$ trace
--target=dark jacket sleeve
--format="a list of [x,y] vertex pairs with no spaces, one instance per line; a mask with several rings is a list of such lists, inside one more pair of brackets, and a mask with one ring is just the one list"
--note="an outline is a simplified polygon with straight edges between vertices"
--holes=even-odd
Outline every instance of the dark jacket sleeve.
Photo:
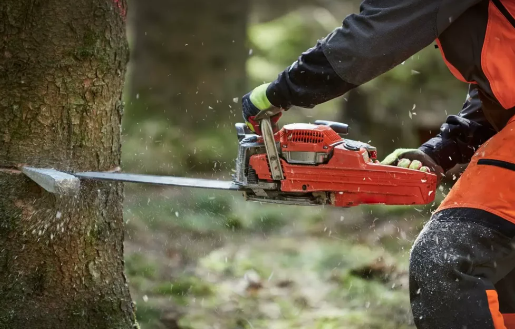
[[430,156],[434,160],[446,171],[452,168],[457,164],[464,164],[468,163],[475,152],[483,143],[496,134],[496,131],[488,121],[483,113],[482,104],[479,97],[476,85],[470,85],[468,97],[462,109],[458,115],[452,115],[448,117],[445,123],[441,126],[439,134],[435,137],[424,143],[419,149]]
[[353,88],[369,81],[396,66],[434,41],[459,15],[482,0],[364,0],[361,5],[359,14],[352,14],[345,18],[341,27],[336,29],[312,48],[303,53],[292,65],[279,74],[278,78],[271,83],[267,91],[267,97],[273,105],[287,109],[293,105],[310,108],[342,95]]

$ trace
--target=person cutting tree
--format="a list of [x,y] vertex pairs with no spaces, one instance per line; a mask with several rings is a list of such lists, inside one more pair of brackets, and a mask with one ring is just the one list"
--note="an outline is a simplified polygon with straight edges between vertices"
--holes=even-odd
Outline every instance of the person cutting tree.
[[[515,0],[434,0],[366,0],[361,3],[360,13],[347,16],[342,25],[306,51],[274,81],[257,87],[242,98],[243,117],[252,131],[259,132],[258,122],[254,118],[260,111],[274,109],[288,110],[293,106],[309,108],[340,96],[391,69],[435,41],[447,66],[454,76],[470,86],[467,98],[459,114],[449,116],[442,125],[439,134],[416,149],[398,149],[384,159],[383,164],[396,165],[418,169],[425,165],[440,177],[457,164],[470,164],[426,225],[415,242],[410,255],[410,298],[414,321],[417,328],[496,329],[515,327],[515,63]],[[280,113],[271,119],[275,123],[281,117]]]

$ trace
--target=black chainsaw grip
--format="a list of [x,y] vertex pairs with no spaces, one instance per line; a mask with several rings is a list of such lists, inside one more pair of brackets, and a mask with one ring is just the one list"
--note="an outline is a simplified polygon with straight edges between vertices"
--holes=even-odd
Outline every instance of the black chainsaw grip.
[[337,133],[346,135],[349,131],[349,127],[347,124],[331,121],[321,120],[317,120],[313,123],[316,125],[323,125],[328,126],[332,129]]

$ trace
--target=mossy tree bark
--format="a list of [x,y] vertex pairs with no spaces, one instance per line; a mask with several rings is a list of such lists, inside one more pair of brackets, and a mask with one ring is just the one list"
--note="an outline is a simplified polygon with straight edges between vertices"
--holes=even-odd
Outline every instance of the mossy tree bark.
[[89,328],[131,328],[135,326],[134,309],[124,274],[123,251],[122,186],[117,184],[83,182],[80,193],[73,197],[60,197],[46,192],[19,172],[19,166],[25,164],[37,167],[52,167],[63,171],[108,170],[118,166],[120,161],[120,129],[122,114],[121,94],[128,54],[125,32],[126,0],[2,0],[0,4],[0,328],[18,329],[33,328]]
[[130,108],[127,114],[131,123],[151,117],[164,120],[180,129],[211,127],[221,123],[234,123],[242,120],[238,103],[233,102],[233,98],[240,98],[246,90],[246,69],[245,65],[249,52],[246,46],[246,40],[249,0],[225,0],[221,1],[203,0],[130,0],[133,8],[131,18],[134,28],[132,35],[132,56],[127,98]]

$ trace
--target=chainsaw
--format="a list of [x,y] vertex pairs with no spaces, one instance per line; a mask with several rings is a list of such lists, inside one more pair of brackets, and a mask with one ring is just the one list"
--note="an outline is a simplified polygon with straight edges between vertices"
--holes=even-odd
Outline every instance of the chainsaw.
[[242,192],[245,200],[251,201],[292,205],[329,205],[339,207],[351,207],[364,204],[407,205],[429,204],[434,200],[437,178],[435,174],[412,169],[380,164],[377,158],[377,149],[369,144],[344,138],[348,133],[349,125],[337,122],[318,120],[311,124],[298,123],[285,125],[279,130],[273,128],[270,119],[275,113],[271,111],[263,111],[256,118],[259,123],[261,135],[254,134],[243,122],[235,124],[238,140],[238,153],[232,182],[228,181],[109,172],[91,172],[75,173],[74,175],[82,179],[104,180],[222,190]]

